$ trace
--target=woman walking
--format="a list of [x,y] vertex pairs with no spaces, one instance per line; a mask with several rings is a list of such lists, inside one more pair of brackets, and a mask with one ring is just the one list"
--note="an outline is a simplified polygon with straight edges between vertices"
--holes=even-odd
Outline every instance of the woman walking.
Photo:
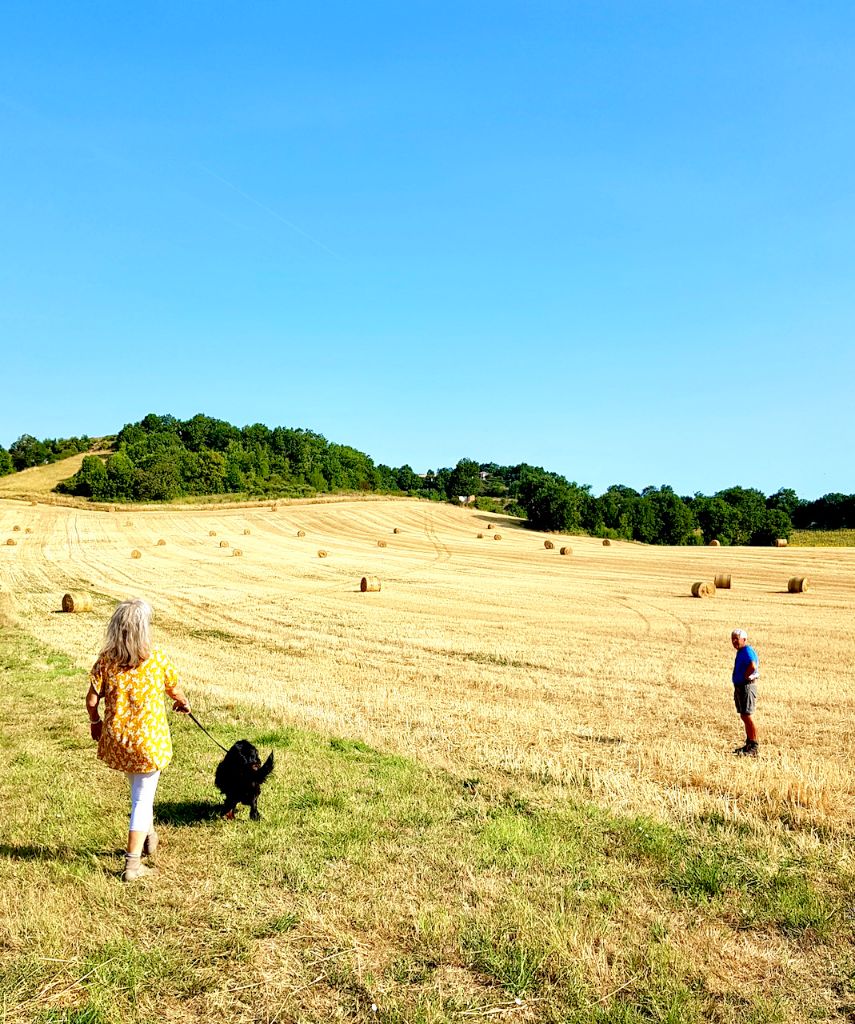
[[[172,743],[166,713],[165,694],[172,700],[174,712],[189,713],[190,707],[180,687],[177,671],[163,651],[150,645],[151,607],[139,598],[121,602],[108,623],[104,645],[90,674],[90,685],[86,698],[92,740],[98,741],[98,757],[110,767],[128,775],[131,791],[131,811],[123,882],[136,881],[150,872],[150,868],[140,862],[142,857],[153,855],[159,841],[153,826],[153,803],[160,773],[172,758]],[[99,702],[104,699],[104,719],[99,716]]]

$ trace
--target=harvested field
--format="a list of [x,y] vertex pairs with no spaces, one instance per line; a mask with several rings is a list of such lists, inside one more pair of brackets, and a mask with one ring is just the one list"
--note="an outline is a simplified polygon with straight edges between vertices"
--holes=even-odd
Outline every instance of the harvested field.
[[[18,523],[35,531],[24,543],[0,548],[0,583],[3,617],[87,668],[96,656],[113,600],[137,594],[153,602],[158,638],[174,654],[190,697],[201,711],[236,701],[261,704],[294,723],[411,755],[462,773],[515,777],[517,784],[580,785],[602,804],[672,819],[717,814],[731,820],[799,823],[852,830],[855,702],[855,550],[727,548],[728,563],[740,586],[706,602],[690,598],[690,581],[713,578],[720,553],[703,547],[671,549],[622,543],[617,562],[597,538],[574,537],[572,573],[556,573],[532,533],[503,518],[501,546],[477,543],[477,512],[415,501],[342,502],[299,506],[300,521],[335,558],[323,559],[299,541],[292,511],[284,504],[273,519],[268,509],[134,510],[133,527],[106,511],[0,501],[0,537]],[[731,628],[743,626],[760,654],[762,670],[758,716],[764,757],[746,767],[729,756],[740,729],[730,701]],[[253,558],[223,560],[207,534],[212,527],[230,536],[252,529]],[[95,613],[81,617],[53,615],[64,591],[92,593]],[[382,568],[383,588],[370,603],[360,599],[353,580]],[[811,578],[810,594],[787,595],[787,579],[797,574]],[[379,554],[376,538],[396,526],[401,531],[394,547]],[[810,636],[822,636],[822,659],[834,672],[818,669]],[[134,544],[148,551],[141,561],[127,558]]]

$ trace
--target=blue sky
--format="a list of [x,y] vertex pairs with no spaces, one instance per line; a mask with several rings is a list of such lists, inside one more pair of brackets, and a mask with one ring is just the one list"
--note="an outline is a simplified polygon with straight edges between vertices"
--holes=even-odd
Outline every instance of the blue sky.
[[852,383],[855,372],[855,9],[848,3],[609,2],[333,3],[38,3],[3,4],[0,61],[0,445],[26,432],[43,436],[110,433],[150,411],[309,428],[390,464],[434,469],[461,459],[542,465],[601,491],[611,483],[672,485],[682,494],[728,486],[793,487],[804,497],[854,489]]

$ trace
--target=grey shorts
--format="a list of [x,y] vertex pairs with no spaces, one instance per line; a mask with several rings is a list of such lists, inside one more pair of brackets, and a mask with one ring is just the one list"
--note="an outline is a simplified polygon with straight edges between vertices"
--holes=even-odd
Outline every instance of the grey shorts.
[[754,713],[756,706],[757,687],[755,683],[749,683],[742,685],[734,686],[734,701],[737,711],[740,715],[747,714],[749,715]]

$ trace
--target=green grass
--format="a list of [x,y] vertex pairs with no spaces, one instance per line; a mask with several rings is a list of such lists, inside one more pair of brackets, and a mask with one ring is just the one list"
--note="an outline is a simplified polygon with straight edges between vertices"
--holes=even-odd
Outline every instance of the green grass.
[[840,529],[838,530],[794,530],[789,540],[789,545],[802,547],[817,546],[836,546],[855,547],[855,529]]
[[[221,753],[190,721],[173,719],[175,760],[162,777],[156,808],[162,840],[154,876],[132,887],[118,881],[128,811],[125,780],[96,762],[82,705],[86,677],[63,657],[9,631],[0,633],[0,673],[5,701],[0,784],[0,1021],[106,1024],[176,1021],[325,1021],[334,1019],[440,1023],[481,1017],[586,1024],[841,1020],[853,1003],[851,854],[838,842],[819,847],[786,830],[774,835],[717,819],[684,826],[612,813],[587,801],[583,788],[557,803],[549,790],[453,776],[351,739],[303,732],[254,708],[194,702],[204,723],[226,745],[247,735],[278,761],[261,797],[262,822],[222,821],[211,779]],[[723,941],[738,950],[737,971],[777,950],[781,969],[756,971],[751,984],[724,982],[715,968]]]

